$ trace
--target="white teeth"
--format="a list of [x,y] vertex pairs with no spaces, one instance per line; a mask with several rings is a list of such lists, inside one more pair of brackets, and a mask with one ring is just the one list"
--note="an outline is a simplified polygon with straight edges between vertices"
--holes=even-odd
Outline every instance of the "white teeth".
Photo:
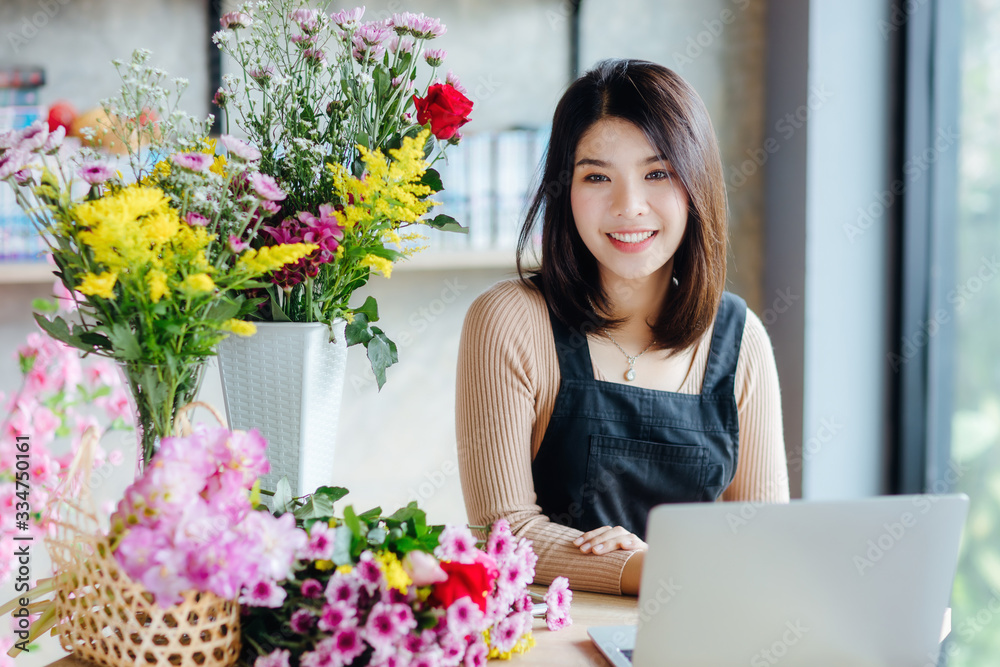
[[611,233],[608,235],[617,240],[626,243],[637,243],[646,240],[656,232],[650,231],[649,232],[625,234]]

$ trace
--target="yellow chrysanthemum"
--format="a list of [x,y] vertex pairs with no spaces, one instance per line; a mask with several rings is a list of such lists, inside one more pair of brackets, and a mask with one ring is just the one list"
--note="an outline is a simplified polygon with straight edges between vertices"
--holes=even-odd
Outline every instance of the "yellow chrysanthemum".
[[219,156],[215,156],[214,162],[210,168],[210,171],[216,174],[221,176],[225,176],[227,161],[226,157],[222,155],[217,155]]
[[229,319],[223,324],[223,328],[239,336],[248,337],[254,335],[257,331],[256,327],[253,323],[235,319]]
[[91,273],[86,274],[81,284],[77,289],[83,294],[97,296],[108,299],[114,299],[114,294],[113,289],[118,277],[118,273],[105,272],[98,275]]
[[336,572],[342,574],[350,574],[353,570],[353,566],[349,564],[345,564],[336,568]]
[[314,564],[316,568],[321,571],[326,571],[334,568],[334,563],[329,560],[317,560]]
[[153,302],[156,303],[169,292],[167,281],[167,276],[161,269],[152,269],[147,276],[147,280],[150,296]]
[[387,278],[391,278],[392,268],[392,261],[372,254],[367,254],[361,262],[362,266],[368,267],[380,273]]
[[147,217],[142,226],[142,233],[149,242],[154,244],[161,245],[165,243],[169,240],[179,231],[180,223],[177,212],[171,209],[164,211],[158,211]]
[[215,289],[215,283],[207,273],[199,273],[187,276],[180,284],[181,289],[191,293],[204,293],[209,292]]
[[[159,254],[159,245],[169,238],[168,232],[174,228],[170,219],[176,219],[176,213],[169,208],[169,200],[163,192],[156,188],[134,185],[97,200],[85,202],[73,208],[72,215],[78,225],[85,229],[79,233],[79,240],[91,248],[97,261],[112,271],[120,271],[139,264],[154,263]],[[139,222],[144,219],[153,220],[151,225]]]
[[378,566],[382,571],[388,587],[393,588],[405,595],[408,591],[408,587],[413,583],[409,576],[403,568],[401,563],[395,553],[388,551],[376,554],[375,559]]
[[248,249],[242,254],[237,263],[237,270],[244,270],[253,275],[260,275],[269,273],[289,263],[296,262],[316,250],[319,246],[307,243],[298,243],[264,247],[258,250]]

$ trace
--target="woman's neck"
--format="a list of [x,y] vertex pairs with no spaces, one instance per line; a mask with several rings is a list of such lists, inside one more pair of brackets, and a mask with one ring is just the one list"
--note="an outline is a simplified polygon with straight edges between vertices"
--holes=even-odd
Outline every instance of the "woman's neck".
[[616,319],[626,319],[624,323],[616,329],[623,337],[645,345],[653,340],[649,324],[657,321],[671,284],[672,272],[672,261],[653,274],[639,279],[625,279],[612,275],[602,275],[602,283],[611,308],[611,315]]

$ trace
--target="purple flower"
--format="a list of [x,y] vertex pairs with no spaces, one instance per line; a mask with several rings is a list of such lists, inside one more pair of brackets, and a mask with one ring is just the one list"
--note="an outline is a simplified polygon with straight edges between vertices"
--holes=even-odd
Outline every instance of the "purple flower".
[[317,521],[310,526],[309,535],[309,541],[297,557],[303,560],[331,560],[334,549],[334,537],[335,531],[329,527],[328,523],[321,521]]
[[291,37],[291,42],[303,49],[309,48],[315,46],[318,40],[317,39],[317,35],[302,34],[304,35],[295,35]]
[[259,85],[264,86],[268,84],[275,71],[273,66],[268,65],[260,68],[252,68],[247,70],[247,74]]
[[564,577],[556,577],[548,589],[544,597],[547,608],[545,619],[548,629],[554,631],[572,624],[570,616],[570,609],[572,597],[572,593],[569,589],[568,579]]
[[511,615],[502,620],[491,628],[490,635],[491,644],[502,653],[512,650],[521,637],[522,623],[521,619],[515,615]]
[[425,61],[432,67],[439,67],[447,56],[447,51],[443,49],[430,49],[424,52]]
[[85,162],[80,168],[78,173],[83,180],[92,185],[98,185],[108,180],[114,173],[111,167],[107,165],[94,162]]
[[298,634],[308,634],[316,624],[317,618],[307,609],[299,609],[292,613],[290,620],[290,626],[293,631]]
[[185,220],[190,226],[204,227],[208,225],[210,221],[207,217],[197,212],[191,211],[185,216]]
[[447,560],[459,563],[474,563],[476,554],[476,540],[467,526],[458,526],[448,525],[442,532],[439,539],[439,544],[434,553],[441,560]]
[[365,11],[365,7],[361,6],[350,10],[344,10],[331,14],[331,21],[344,30],[348,30],[358,25]]
[[340,602],[352,607],[357,605],[361,585],[357,578],[351,574],[345,574],[341,572],[335,572],[330,578],[324,593],[327,601],[332,604]]
[[292,567],[297,551],[303,547],[307,539],[306,532],[296,527],[294,517],[290,512],[277,517],[264,512],[250,512],[241,524],[244,533],[258,541],[253,555],[262,576],[280,581],[293,576]]
[[394,14],[390,23],[398,35],[409,34],[418,39],[432,39],[446,33],[446,28],[438,19],[427,17],[422,13],[416,14],[408,12]]
[[342,627],[351,626],[356,626],[356,606],[353,604],[348,604],[344,602],[337,602],[333,603],[327,602],[323,608],[318,623],[320,629],[326,632],[332,632]]
[[231,29],[235,30],[239,28],[245,28],[252,24],[252,18],[248,14],[241,12],[235,11],[224,14],[220,19],[220,24],[223,29]]
[[247,587],[246,591],[239,597],[239,602],[249,606],[275,608],[279,608],[284,602],[286,595],[285,590],[273,582],[272,580],[262,579]]
[[309,48],[304,51],[302,55],[306,62],[313,66],[318,67],[326,63],[326,53],[321,49]]
[[49,132],[46,124],[40,120],[35,122],[20,132],[18,140],[15,146],[17,150],[28,153],[38,150],[44,146],[48,138]]
[[397,35],[390,40],[388,47],[389,51],[394,54],[398,52],[411,53],[415,42],[411,38]]
[[274,178],[265,174],[255,173],[250,176],[250,183],[255,192],[263,199],[271,201],[281,201],[285,199],[287,195],[278,185]]
[[493,525],[486,544],[486,553],[493,557],[499,562],[513,555],[516,545],[516,541],[510,528],[509,522],[505,519],[498,519]]
[[[395,645],[397,641],[408,634],[417,624],[410,607],[404,604],[389,604],[380,601],[372,607],[365,625],[365,639],[378,651],[385,651]],[[405,615],[401,610],[405,610]]]
[[374,592],[382,581],[382,573],[374,559],[374,555],[369,551],[362,552],[362,554],[354,571],[362,585],[365,587],[370,594]]
[[196,172],[203,172],[210,168],[214,161],[212,157],[203,153],[194,153],[189,152],[185,153],[176,153],[171,156],[171,161],[179,167]]
[[461,84],[459,77],[450,70],[449,70],[446,76],[446,83],[450,85],[456,89],[456,90],[464,95],[468,96],[469,94],[468,90]]
[[32,156],[28,153],[15,148],[6,151],[0,159],[0,180],[4,180],[16,174],[25,168],[32,160]]
[[0,131],[0,150],[12,148],[16,145],[19,135],[18,131],[11,129],[8,130]]
[[220,141],[227,151],[230,156],[242,160],[249,162],[253,162],[261,159],[261,154],[259,150],[247,143],[237,138],[227,134],[220,135]]
[[41,153],[49,154],[54,153],[60,146],[66,134],[66,130],[64,126],[58,126],[54,131],[50,132],[44,144],[41,149]]
[[486,667],[488,659],[489,648],[481,636],[476,636],[468,646],[462,665],[462,667]]
[[345,628],[332,636],[317,643],[315,649],[302,655],[300,662],[301,667],[342,667],[351,663],[364,652],[365,645],[361,638],[359,631],[355,628]]
[[249,242],[243,241],[237,236],[233,234],[230,234],[227,243],[228,247],[233,253],[237,254],[241,253],[250,247]]
[[295,23],[305,34],[313,34],[320,26],[320,11],[315,9],[300,8],[292,11],[289,15],[289,20]]
[[258,656],[254,663],[253,667],[289,667],[290,651],[286,649],[277,649],[265,656]]
[[455,601],[448,607],[446,616],[448,632],[460,636],[465,636],[480,633],[483,629],[484,615],[476,603],[466,596]]
[[306,578],[301,585],[301,591],[303,596],[310,599],[316,599],[322,597],[324,590],[322,584],[317,580],[313,578]]
[[228,102],[230,96],[228,92],[224,88],[219,88],[214,95],[212,100],[213,104],[221,108],[225,108]]

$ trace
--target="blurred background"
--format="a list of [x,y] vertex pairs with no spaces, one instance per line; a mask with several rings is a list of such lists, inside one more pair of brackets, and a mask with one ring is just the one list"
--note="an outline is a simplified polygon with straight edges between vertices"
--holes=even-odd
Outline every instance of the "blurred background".
[[[613,2],[535,0],[392,0],[367,4],[366,20],[408,10],[442,18],[449,31],[437,43],[475,102],[472,119],[444,169],[446,211],[470,228],[468,236],[436,235],[428,250],[355,295],[378,297],[383,328],[398,345],[400,359],[380,393],[362,350],[352,347],[341,413],[334,483],[348,487],[356,505],[393,507],[417,499],[436,523],[466,521],[455,450],[453,407],[457,350],[465,309],[489,285],[514,275],[514,241],[544,147],[555,104],[572,78],[606,56],[644,58],[672,67],[693,85],[709,109],[721,147],[730,206],[729,290],[741,295],[766,324],[778,360],[792,495],[809,499],[855,498],[890,493],[962,491],[973,499],[952,601],[955,610],[947,664],[979,667],[1000,653],[1000,337],[997,332],[1000,304],[1000,123],[1000,0],[621,0]],[[54,114],[85,114],[119,89],[110,61],[143,46],[153,52],[152,63],[191,82],[183,106],[191,113],[207,115],[222,62],[209,41],[217,15],[236,6],[215,0],[4,0],[0,5],[0,130]],[[38,245],[6,189],[0,189],[0,391],[11,394],[21,381],[15,351],[33,329],[31,301],[52,294],[51,270],[37,257]],[[114,500],[130,479],[135,444],[125,437],[104,447],[121,449],[127,461],[97,490],[101,500]],[[222,407],[221,384],[213,364],[200,397]],[[24,664],[44,664],[60,652],[47,644]]]

